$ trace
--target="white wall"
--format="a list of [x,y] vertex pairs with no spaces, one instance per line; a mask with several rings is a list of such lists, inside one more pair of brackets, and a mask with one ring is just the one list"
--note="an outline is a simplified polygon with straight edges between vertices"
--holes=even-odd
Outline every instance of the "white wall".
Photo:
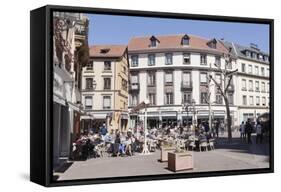
[[139,94],[139,102],[141,102],[147,99],[147,73],[143,71],[142,70],[139,74],[139,76],[140,90],[141,90]]
[[182,94],[181,89],[182,75],[182,71],[180,70],[176,70],[173,72],[174,88],[174,104],[177,105],[181,105],[182,103]]
[[[159,69],[156,73],[156,83],[157,81],[156,89],[157,93],[160,93],[164,91],[164,71],[160,70]],[[159,105],[163,105],[164,103],[164,94],[157,94],[156,97],[157,97],[156,100],[157,103],[155,104]]]
[[[211,54],[207,54],[207,65],[200,65],[200,53],[191,52],[190,60],[191,58],[191,63],[187,65],[183,63],[183,52],[171,52],[173,55],[173,65],[165,65],[165,53],[156,53],[156,58],[154,66],[148,66],[148,54],[137,54],[139,58],[137,67],[132,67],[130,68],[141,72],[139,73],[140,93],[139,91],[140,98],[140,102],[146,97],[147,93],[147,88],[146,84],[147,78],[147,69],[156,69],[156,79],[157,85],[156,83],[157,90],[156,94],[157,100],[156,98],[157,105],[164,105],[164,78],[165,74],[162,68],[173,70],[174,100],[174,105],[182,105],[182,95],[181,86],[183,69],[191,72],[191,76],[193,84],[193,89],[192,93],[197,105],[200,101],[200,94],[199,90],[200,84],[200,70],[196,69],[189,70],[184,68],[185,67],[195,67],[208,70],[211,63],[211,67],[217,69],[213,64],[215,63],[215,56]],[[215,102],[215,87],[213,82],[211,82],[211,102]],[[131,65],[131,55],[137,55],[135,54],[129,54],[129,58],[130,58],[129,62]],[[225,63],[223,58],[221,58],[221,61],[222,67]],[[176,70],[175,67],[183,67]],[[216,73],[212,72],[213,76]],[[234,85],[236,82],[234,79]],[[234,99],[234,105],[236,102]]]
[[[254,106],[256,103],[256,96],[260,96],[260,102],[262,105],[262,97],[265,97],[266,99],[266,106],[268,106],[269,91],[268,93],[269,88],[268,86],[269,80],[264,78],[262,78],[261,71],[261,67],[264,67],[266,72],[269,67],[269,65],[268,64],[264,64],[257,62],[250,61],[242,59],[238,59],[236,63],[238,64],[238,69],[241,73],[241,64],[244,63],[246,64],[246,72],[247,72],[249,64],[253,66],[253,74],[255,74],[255,66],[258,66],[259,68],[259,75],[257,76],[248,76],[240,75],[236,77],[237,95],[236,93],[237,99],[237,104],[241,106],[243,105],[243,95],[247,96],[247,105],[249,105],[249,97],[252,96],[254,97]],[[242,81],[243,79],[246,80],[246,86],[247,90],[245,91],[242,90]],[[253,92],[249,91],[249,81],[252,80],[253,82]],[[256,88],[255,83],[257,80],[259,83],[259,88],[260,92],[256,92],[255,89]],[[262,82],[266,83],[265,84],[265,92],[262,92]]]

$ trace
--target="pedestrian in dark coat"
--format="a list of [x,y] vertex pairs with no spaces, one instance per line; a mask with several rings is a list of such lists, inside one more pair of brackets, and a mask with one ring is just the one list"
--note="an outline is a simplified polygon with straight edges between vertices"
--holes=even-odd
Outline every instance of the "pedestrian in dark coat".
[[251,137],[251,136],[253,129],[250,121],[248,118],[248,120],[245,127],[245,131],[247,135],[247,138],[248,144],[252,144]]

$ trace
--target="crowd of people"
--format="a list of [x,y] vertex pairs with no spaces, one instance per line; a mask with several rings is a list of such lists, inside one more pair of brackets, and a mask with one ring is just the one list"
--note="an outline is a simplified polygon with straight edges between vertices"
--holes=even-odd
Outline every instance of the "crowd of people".
[[141,153],[144,147],[145,139],[149,151],[153,152],[158,149],[163,145],[170,142],[173,145],[177,145],[177,141],[178,142],[184,143],[183,149],[187,151],[190,147],[191,142],[189,141],[194,141],[193,144],[192,149],[198,149],[200,142],[206,142],[208,143],[210,139],[217,137],[219,132],[216,128],[210,129],[208,123],[204,122],[199,124],[194,128],[192,128],[192,125],[180,126],[175,126],[169,125],[162,127],[157,127],[150,128],[145,134],[143,126],[137,126],[133,129],[129,129],[125,132],[113,129],[109,130],[104,123],[97,131],[92,131],[98,129],[91,129],[83,134],[82,134],[74,141],[72,149],[72,160],[85,160],[89,158],[93,158],[100,157],[105,155],[114,157],[121,156],[131,156],[137,153]]
[[[72,151],[72,160],[85,160],[89,158],[93,158],[105,156],[105,155],[114,157],[121,156],[132,156],[136,153],[141,153],[146,145],[149,151],[153,152],[160,148],[167,143],[176,146],[180,143],[183,150],[194,150],[201,151],[201,144],[205,142],[205,145],[214,147],[215,140],[222,134],[224,133],[225,127],[224,123],[216,120],[210,127],[208,122],[201,122],[195,126],[191,124],[183,125],[168,125],[149,128],[145,133],[143,126],[139,125],[131,129],[129,129],[123,132],[117,129],[108,129],[104,123],[100,128],[90,129],[82,134],[73,142]],[[254,124],[249,118],[246,122],[242,122],[239,128],[241,141],[251,144],[252,142],[252,136],[255,131],[256,134],[256,144],[263,143],[267,134],[268,130],[265,125],[258,121]]]
[[248,144],[252,144],[252,135],[255,131],[256,135],[256,144],[262,144],[264,140],[264,136],[266,135],[267,130],[265,126],[261,123],[258,120],[256,123],[248,119],[245,123],[244,120],[241,124],[239,129],[240,133],[240,137],[243,141],[247,141]]

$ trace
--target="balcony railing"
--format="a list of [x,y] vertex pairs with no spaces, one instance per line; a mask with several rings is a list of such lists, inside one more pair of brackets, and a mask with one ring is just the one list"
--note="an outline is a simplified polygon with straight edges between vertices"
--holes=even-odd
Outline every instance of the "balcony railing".
[[131,83],[129,86],[129,91],[139,91],[139,83]]
[[230,92],[234,92],[235,88],[234,84],[230,84],[228,87],[228,91]]
[[93,91],[94,90],[93,87],[86,87],[82,90],[85,91]]
[[186,82],[182,81],[181,84],[181,90],[184,91],[189,91],[187,90],[192,91],[193,87],[192,82]]

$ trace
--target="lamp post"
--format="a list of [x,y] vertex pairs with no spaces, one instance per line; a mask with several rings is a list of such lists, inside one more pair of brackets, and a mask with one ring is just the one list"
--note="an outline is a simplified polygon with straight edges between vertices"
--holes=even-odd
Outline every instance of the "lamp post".
[[192,127],[193,127],[195,131],[195,124],[196,122],[195,117],[196,113],[195,104],[197,102],[193,99],[192,99],[193,113]]
[[150,154],[149,150],[148,149],[146,136],[147,128],[147,106],[149,105],[149,101],[147,98],[144,102],[144,107],[145,111],[144,118],[144,145],[143,149],[142,154],[147,155],[145,154]]
[[[92,89],[95,90],[97,85],[96,81],[93,79],[92,85]],[[92,114],[93,117],[91,121],[91,125],[93,128],[94,121],[94,117]]]
[[184,102],[182,105],[182,109],[185,110],[185,111],[187,115],[186,118],[187,116],[187,120],[186,120],[188,123],[188,111],[189,103],[188,102]]

